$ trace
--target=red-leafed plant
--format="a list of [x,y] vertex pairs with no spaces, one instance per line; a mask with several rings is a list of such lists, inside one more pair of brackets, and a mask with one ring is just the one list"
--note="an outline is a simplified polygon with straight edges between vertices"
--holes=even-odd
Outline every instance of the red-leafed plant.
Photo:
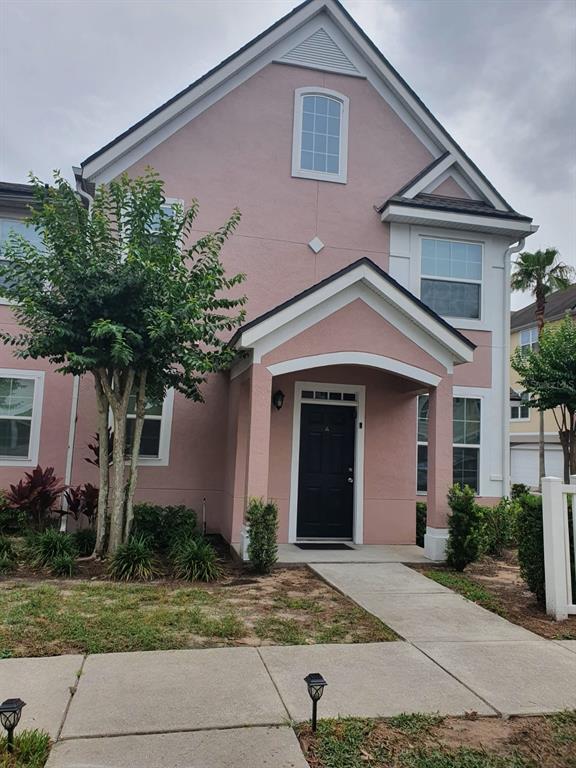
[[93,526],[97,511],[98,500],[99,492],[97,487],[90,483],[87,483],[82,486],[70,487],[66,490],[64,494],[67,504],[67,512],[77,520],[83,515],[87,518],[90,526]]
[[50,515],[65,488],[60,478],[55,475],[53,467],[49,467],[44,470],[39,465],[31,472],[25,472],[25,478],[16,485],[10,485],[10,490],[6,495],[7,500],[12,508],[26,513],[35,529],[39,531],[44,530]]
[[[92,437],[93,443],[88,443],[87,446],[92,455],[83,459],[94,466],[99,467],[100,439],[99,432]],[[108,430],[108,458],[109,464],[112,460],[113,454],[113,443],[114,437],[111,427]]]

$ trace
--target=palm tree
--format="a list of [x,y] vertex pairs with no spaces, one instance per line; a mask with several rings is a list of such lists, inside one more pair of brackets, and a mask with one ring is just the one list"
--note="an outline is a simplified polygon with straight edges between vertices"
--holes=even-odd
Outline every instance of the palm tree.
[[[559,253],[556,248],[547,248],[543,250],[538,250],[534,252],[521,252],[514,264],[515,269],[511,277],[511,288],[515,291],[530,291],[535,299],[535,316],[539,337],[545,322],[546,301],[549,294],[569,287],[573,271],[570,266],[558,261]],[[544,412],[540,410],[539,427],[539,487],[541,487],[541,479],[545,474],[544,423]]]

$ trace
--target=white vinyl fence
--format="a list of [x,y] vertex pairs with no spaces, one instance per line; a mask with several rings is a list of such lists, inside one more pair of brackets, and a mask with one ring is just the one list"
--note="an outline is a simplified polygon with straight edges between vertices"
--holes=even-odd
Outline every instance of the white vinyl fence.
[[[564,620],[571,614],[576,614],[576,590],[572,590],[576,577],[576,564],[574,555],[570,550],[570,536],[576,542],[576,476],[571,476],[571,484],[566,486],[561,479],[554,477],[543,477],[542,482],[543,523],[546,591],[546,612],[557,620]],[[568,508],[569,497],[571,500],[572,513],[570,522]]]

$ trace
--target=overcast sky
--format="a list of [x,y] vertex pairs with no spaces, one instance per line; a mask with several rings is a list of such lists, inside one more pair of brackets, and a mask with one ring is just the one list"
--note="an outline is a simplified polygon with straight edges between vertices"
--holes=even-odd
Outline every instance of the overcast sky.
[[[564,260],[576,265],[576,0],[343,0],[347,9],[453,136],[518,212],[533,216],[541,230],[527,241],[527,248],[556,246]],[[24,182],[30,170],[47,179],[55,167],[66,175],[86,157],[241,46],[297,4],[294,0],[0,0],[0,180]],[[515,305],[527,302],[516,296]]]

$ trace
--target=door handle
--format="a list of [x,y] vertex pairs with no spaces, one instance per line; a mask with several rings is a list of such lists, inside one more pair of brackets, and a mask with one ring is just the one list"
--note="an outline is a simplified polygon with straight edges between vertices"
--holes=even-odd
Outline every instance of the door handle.
[[348,477],[347,480],[348,483],[353,484],[354,481],[352,477]]

